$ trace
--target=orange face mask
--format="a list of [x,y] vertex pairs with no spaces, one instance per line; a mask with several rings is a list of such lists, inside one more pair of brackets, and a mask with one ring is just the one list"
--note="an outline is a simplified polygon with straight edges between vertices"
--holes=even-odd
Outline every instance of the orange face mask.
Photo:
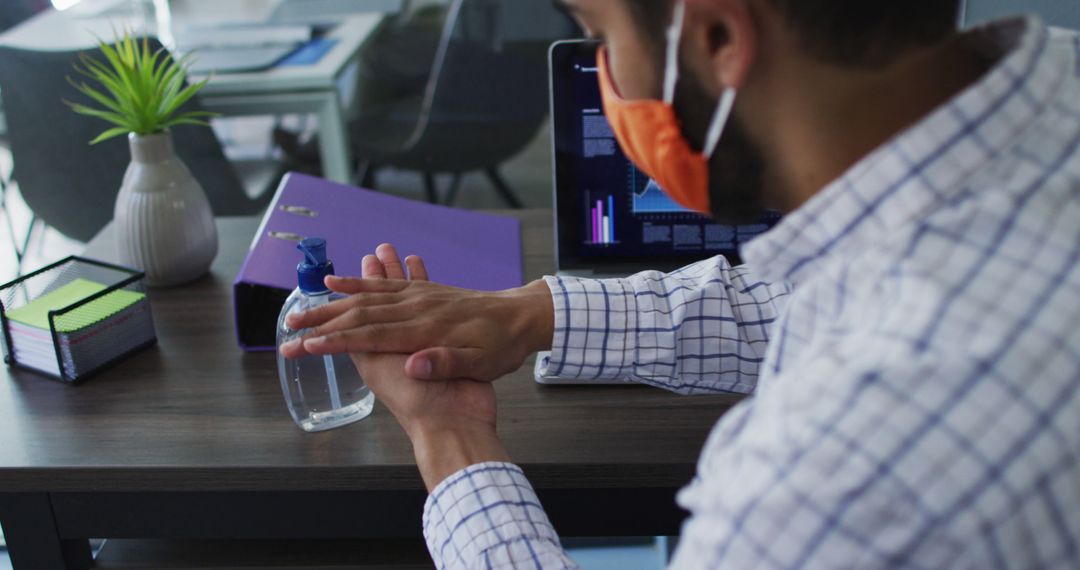
[[624,100],[618,92],[611,75],[605,47],[598,50],[598,74],[605,114],[623,151],[632,162],[659,184],[671,198],[684,207],[706,214],[710,213],[709,180],[709,160],[719,140],[732,109],[736,91],[730,87],[724,91],[708,132],[704,153],[695,152],[682,134],[681,125],[673,105],[674,93],[678,70],[678,49],[685,9],[683,2],[676,2],[672,27],[668,32],[668,40],[663,100]]

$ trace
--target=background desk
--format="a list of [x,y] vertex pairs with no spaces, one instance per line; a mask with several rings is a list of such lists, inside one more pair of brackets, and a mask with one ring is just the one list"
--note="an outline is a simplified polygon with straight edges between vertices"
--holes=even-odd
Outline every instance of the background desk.
[[[344,183],[350,182],[353,174],[350,164],[350,145],[342,94],[352,87],[355,76],[350,70],[359,51],[385,17],[385,13],[374,12],[347,17],[327,35],[337,42],[315,65],[279,67],[260,72],[214,75],[199,96],[206,109],[227,116],[308,113],[316,114],[319,122],[319,140],[323,172],[327,178]],[[113,30],[136,25],[124,19],[101,17],[78,18],[69,13],[49,9],[0,35],[0,45],[39,50],[75,50],[95,46],[97,37],[108,39],[113,37]],[[200,12],[178,1],[174,13],[177,26],[193,23],[208,24],[216,20],[234,21],[242,17],[253,21],[269,14],[276,2],[241,2],[226,1],[199,3]],[[251,13],[252,7],[262,9]]]
[[[84,568],[88,562],[87,538],[347,538],[418,537],[424,492],[408,440],[386,409],[377,404],[372,416],[356,425],[312,435],[295,428],[282,399],[273,353],[244,354],[236,347],[231,318],[231,285],[258,221],[246,219],[220,219],[221,251],[209,275],[185,287],[152,291],[151,299],[160,343],[79,386],[67,386],[28,372],[0,369],[0,517],[16,568]],[[674,504],[674,492],[689,480],[708,430],[737,397],[683,397],[641,386],[555,387],[536,385],[529,365],[497,383],[500,433],[515,460],[526,470],[559,531],[566,536],[675,535],[683,515]],[[525,274],[532,279],[552,270],[550,210],[514,213],[524,221]],[[112,258],[111,225],[88,246],[90,256]]]

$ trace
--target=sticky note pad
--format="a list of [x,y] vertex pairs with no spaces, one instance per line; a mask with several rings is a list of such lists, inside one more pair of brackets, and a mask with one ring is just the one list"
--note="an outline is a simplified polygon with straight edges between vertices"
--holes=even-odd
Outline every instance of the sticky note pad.
[[[106,289],[105,285],[86,279],[78,278],[67,284],[7,313],[7,319],[44,330],[49,330],[48,312],[68,307]],[[112,316],[145,298],[145,294],[121,289],[117,290],[63,315],[57,319],[58,332],[66,333],[76,331]]]

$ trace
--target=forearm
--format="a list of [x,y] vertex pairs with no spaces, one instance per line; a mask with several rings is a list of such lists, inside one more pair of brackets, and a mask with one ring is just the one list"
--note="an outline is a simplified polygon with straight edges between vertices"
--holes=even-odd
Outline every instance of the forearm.
[[502,294],[514,302],[514,313],[511,319],[510,333],[519,339],[519,343],[529,354],[551,348],[554,331],[554,304],[551,290],[544,279],[538,279],[522,287],[506,291]]
[[510,462],[510,457],[492,427],[483,425],[465,426],[450,426],[428,423],[409,430],[409,436],[412,441],[417,464],[426,487],[429,492],[451,475],[471,465],[487,462]]
[[533,568],[540,570],[577,568],[562,548],[559,539],[522,470],[514,464],[487,462],[470,466],[449,476],[432,490],[425,505],[423,521],[425,539],[436,567],[440,569],[500,569]]
[[532,488],[519,467],[510,463],[510,458],[491,425],[473,424],[438,425],[429,421],[411,426],[408,432],[413,443],[417,462],[429,494],[424,513],[424,533],[431,555],[438,568],[516,568],[526,565],[533,568],[554,569],[576,568],[575,564],[566,555]]
[[755,282],[744,267],[732,268],[719,256],[669,274],[647,272],[625,279],[603,280],[563,278],[547,278],[554,298],[554,337],[549,375],[583,379],[609,379],[624,378],[683,393],[750,392],[753,388],[772,324],[781,308],[788,288]]

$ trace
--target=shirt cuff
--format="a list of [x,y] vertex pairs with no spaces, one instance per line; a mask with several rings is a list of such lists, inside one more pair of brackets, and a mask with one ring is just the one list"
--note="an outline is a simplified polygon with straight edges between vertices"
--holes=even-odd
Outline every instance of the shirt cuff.
[[633,289],[626,280],[616,279],[603,280],[548,276],[544,278],[552,293],[554,312],[554,331],[551,354],[545,374],[553,377],[583,379],[623,379],[632,375],[637,347],[637,302]]
[[469,466],[448,477],[433,490],[426,501],[423,518],[425,540],[437,568],[470,566],[481,558],[484,552],[494,547],[529,540],[546,540],[558,545],[559,539],[541,506],[532,487],[520,467],[510,463],[488,462]]

